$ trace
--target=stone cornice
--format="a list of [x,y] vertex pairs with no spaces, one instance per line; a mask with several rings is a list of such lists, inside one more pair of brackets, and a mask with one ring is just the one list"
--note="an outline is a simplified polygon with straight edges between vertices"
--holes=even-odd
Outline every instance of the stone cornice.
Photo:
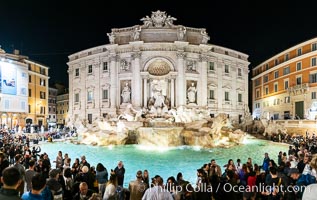
[[212,46],[211,45],[201,44],[199,46],[202,51],[203,52],[207,52],[211,50],[212,48]]
[[168,46],[155,47],[152,47],[148,46],[150,47],[146,47],[142,46],[144,47],[140,47],[140,50],[145,51],[175,51],[178,50],[174,47]]
[[175,41],[174,44],[177,49],[182,50],[189,45],[189,42],[177,41]]
[[138,51],[137,52],[133,52],[132,55],[133,60],[134,59],[139,58],[142,56],[142,52]]
[[[180,57],[182,52],[185,56],[187,52],[188,53],[198,54],[205,55],[211,58],[213,57],[225,59],[230,60],[234,62],[238,62],[243,65],[247,66],[250,64],[249,62],[231,55],[225,55],[223,51],[228,49],[213,45],[207,45],[203,44],[197,45],[188,44],[188,42],[176,41],[173,43],[145,43],[141,41],[136,41],[134,42],[130,42],[130,44],[120,45],[114,44],[116,45],[108,45],[97,47],[95,48],[100,48],[107,49],[107,51],[89,55],[71,60],[66,64],[71,65],[78,62],[82,62],[82,60],[91,59],[96,59],[93,57],[99,57],[103,55],[106,57],[110,56],[113,54],[124,54],[122,53],[132,54],[136,51],[146,52],[149,51],[161,51],[176,52]],[[213,51],[209,50],[214,47],[222,50],[221,52]],[[86,50],[73,55],[71,56],[78,55],[83,52],[88,51]],[[239,55],[242,53],[233,51]],[[92,49],[88,49],[91,50],[94,48],[90,48]]]

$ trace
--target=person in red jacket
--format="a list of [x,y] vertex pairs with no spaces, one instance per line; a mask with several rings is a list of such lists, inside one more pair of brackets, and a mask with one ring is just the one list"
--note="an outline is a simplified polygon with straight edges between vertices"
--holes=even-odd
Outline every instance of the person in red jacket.
[[243,199],[246,200],[248,199],[255,200],[257,190],[256,192],[256,173],[255,171],[251,171],[249,174],[248,178],[247,179],[247,184],[245,190],[243,194]]

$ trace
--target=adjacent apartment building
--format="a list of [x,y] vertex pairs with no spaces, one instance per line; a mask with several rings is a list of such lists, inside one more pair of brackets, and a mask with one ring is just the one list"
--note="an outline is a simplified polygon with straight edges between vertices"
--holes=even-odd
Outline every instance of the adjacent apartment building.
[[28,66],[28,78],[29,76],[28,83],[28,114],[26,118],[26,124],[37,124],[40,128],[43,124],[43,126],[47,126],[48,118],[48,79],[49,81],[48,72],[49,68],[42,64],[29,60],[25,60],[25,62]]
[[26,125],[46,126],[48,115],[48,73],[48,67],[37,62],[31,60],[26,56],[20,55],[18,50],[15,50],[13,54],[6,53],[4,50],[0,49],[0,112],[1,116],[0,121],[2,127],[4,127],[17,130],[19,126],[23,127]]
[[56,110],[57,105],[56,104],[58,89],[57,89],[53,87],[49,87],[49,91],[48,104],[48,126],[50,127],[54,127],[56,126],[57,118],[56,114],[57,108]]
[[58,127],[60,127],[66,125],[67,125],[66,119],[68,119],[67,116],[68,118],[69,101],[69,94],[67,93],[63,94],[61,94],[57,96],[57,102],[56,100],[57,110],[57,120],[56,122]]
[[313,38],[313,39],[303,42],[284,51],[268,59],[252,69],[252,79],[253,89],[252,93],[253,118],[282,119],[316,119],[317,115],[317,38]]

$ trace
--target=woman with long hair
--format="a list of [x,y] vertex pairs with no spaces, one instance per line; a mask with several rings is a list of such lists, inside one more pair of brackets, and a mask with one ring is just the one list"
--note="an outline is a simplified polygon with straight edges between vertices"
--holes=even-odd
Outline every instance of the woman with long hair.
[[149,173],[147,169],[146,168],[143,172],[142,178],[143,182],[147,184],[147,187],[151,187],[149,185]]
[[102,196],[104,194],[106,186],[106,184],[108,180],[108,174],[107,170],[102,163],[98,163],[96,167],[96,179],[98,182],[98,190],[100,195]]
[[80,170],[79,158],[76,158],[74,163],[73,164],[71,169],[73,176],[74,180],[76,176],[79,172]]
[[115,200],[116,198],[116,194],[117,196],[116,190],[118,185],[117,181],[117,177],[114,171],[111,168],[111,172],[109,180],[106,185],[106,188],[103,196],[103,200]]

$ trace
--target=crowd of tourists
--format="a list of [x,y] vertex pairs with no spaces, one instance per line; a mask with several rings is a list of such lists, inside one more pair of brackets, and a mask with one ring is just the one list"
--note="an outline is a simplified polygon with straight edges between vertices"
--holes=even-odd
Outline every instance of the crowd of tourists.
[[[0,175],[1,179],[0,199],[20,199],[27,200],[36,199],[55,200],[70,199],[79,200],[83,199],[96,200],[123,200],[127,199],[134,200],[150,200],[154,199],[161,200],[216,200],[228,199],[232,200],[247,199],[264,199],[273,200],[277,199],[296,200],[301,199],[305,200],[316,199],[317,189],[316,179],[317,157],[312,150],[313,140],[309,139],[297,144],[291,145],[288,152],[281,152],[277,155],[258,155],[264,158],[262,163],[253,163],[251,158],[243,162],[238,158],[229,159],[225,166],[219,166],[213,158],[206,158],[206,162],[193,173],[198,175],[195,183],[184,180],[181,171],[175,176],[171,175],[164,181],[162,177],[168,174],[161,174],[150,178],[150,172],[146,170],[126,173],[135,173],[135,180],[124,180],[126,171],[122,160],[115,164],[114,170],[100,163],[92,167],[84,155],[79,158],[70,158],[67,153],[57,152],[56,158],[49,158],[48,154],[41,152],[40,146],[31,146],[28,138],[13,138],[11,134],[1,132],[2,138],[0,142]],[[124,187],[124,181],[128,181],[128,188]]]
[[269,136],[267,134],[267,139],[268,139],[275,142],[281,142],[291,144],[295,146],[299,146],[304,145],[308,147],[309,149],[313,154],[317,153],[317,137],[314,131],[310,133],[309,134],[308,129],[305,134],[306,135],[299,135],[301,134],[290,136],[289,134],[285,133],[273,133],[273,134]]

